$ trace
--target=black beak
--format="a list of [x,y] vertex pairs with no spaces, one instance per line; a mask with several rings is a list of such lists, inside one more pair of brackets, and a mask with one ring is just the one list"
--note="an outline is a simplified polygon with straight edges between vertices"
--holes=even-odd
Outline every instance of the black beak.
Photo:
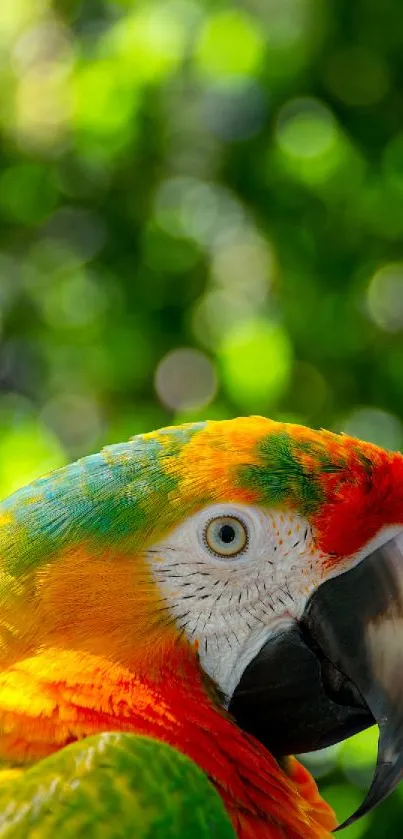
[[323,583],[311,597],[300,620],[268,641],[245,671],[232,697],[229,709],[241,727],[251,733],[278,757],[293,753],[313,751],[340,741],[375,723],[379,726],[378,758],[373,781],[363,804],[342,826],[346,826],[369,811],[392,791],[403,777],[403,531],[350,570]]

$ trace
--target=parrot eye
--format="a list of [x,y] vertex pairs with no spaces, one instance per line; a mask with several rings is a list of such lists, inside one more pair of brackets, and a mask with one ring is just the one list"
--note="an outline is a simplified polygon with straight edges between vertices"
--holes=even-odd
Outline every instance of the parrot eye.
[[231,516],[219,516],[209,521],[204,531],[204,542],[209,551],[216,556],[223,557],[233,557],[238,555],[243,552],[248,543],[248,533],[246,525],[238,518]]

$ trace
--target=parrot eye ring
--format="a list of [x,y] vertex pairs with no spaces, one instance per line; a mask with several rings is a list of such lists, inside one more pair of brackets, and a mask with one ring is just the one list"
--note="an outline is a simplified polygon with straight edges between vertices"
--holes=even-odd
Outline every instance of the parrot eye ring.
[[205,527],[203,535],[203,541],[210,553],[217,557],[224,558],[232,558],[245,552],[249,539],[247,526],[240,518],[230,515],[223,515],[212,518],[208,521]]

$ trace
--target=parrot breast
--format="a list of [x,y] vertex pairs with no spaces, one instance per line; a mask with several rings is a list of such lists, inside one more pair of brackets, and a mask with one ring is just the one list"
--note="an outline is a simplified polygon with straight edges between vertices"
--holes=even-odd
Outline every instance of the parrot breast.
[[[243,732],[219,709],[213,692],[188,646],[176,644],[167,651],[166,664],[155,681],[137,676],[133,672],[102,657],[50,649],[3,672],[0,677],[0,703],[3,710],[3,733],[0,743],[2,755],[11,762],[30,764],[81,738],[107,731],[130,732],[148,736],[171,745],[193,760],[213,783],[224,802],[239,839],[326,839],[335,825],[333,813],[319,796],[316,786],[308,773],[293,759],[284,771],[258,741]],[[27,738],[21,736],[22,724]]]

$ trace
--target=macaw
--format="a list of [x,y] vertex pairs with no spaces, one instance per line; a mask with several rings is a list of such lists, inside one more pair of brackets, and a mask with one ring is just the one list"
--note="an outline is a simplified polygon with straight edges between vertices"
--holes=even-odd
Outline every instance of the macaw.
[[96,839],[168,838],[326,839],[337,824],[333,812],[321,798],[309,772],[292,755],[332,744],[376,722],[381,733],[374,781],[358,815],[372,808],[403,776],[403,573],[403,456],[349,437],[255,417],[168,427],[101,450],[20,489],[0,506],[0,839],[50,839],[55,835]]

